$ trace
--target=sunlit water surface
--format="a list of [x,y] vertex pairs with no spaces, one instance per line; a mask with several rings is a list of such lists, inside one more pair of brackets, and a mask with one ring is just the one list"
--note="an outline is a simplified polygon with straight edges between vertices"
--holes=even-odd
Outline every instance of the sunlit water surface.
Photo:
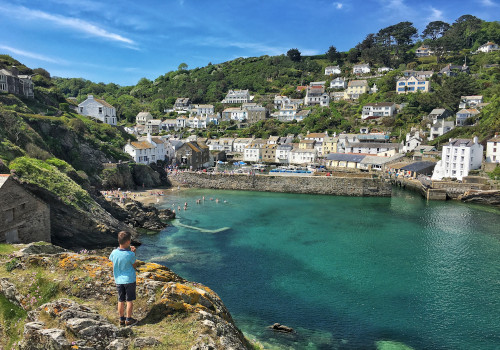
[[[237,324],[249,338],[256,339],[268,348],[287,349],[375,349],[386,341],[398,342],[415,349],[500,349],[500,212],[489,208],[452,202],[426,202],[417,195],[396,190],[393,198],[357,198],[231,191],[189,190],[169,193],[159,206],[176,208],[188,202],[188,211],[181,210],[173,226],[156,235],[142,237],[143,244],[138,251],[139,258],[164,264],[185,278],[205,284],[217,292],[232,314]],[[266,328],[275,321],[297,329],[295,335],[276,334]],[[206,197],[205,203],[197,205],[195,199]],[[200,227],[202,231],[177,224]]]

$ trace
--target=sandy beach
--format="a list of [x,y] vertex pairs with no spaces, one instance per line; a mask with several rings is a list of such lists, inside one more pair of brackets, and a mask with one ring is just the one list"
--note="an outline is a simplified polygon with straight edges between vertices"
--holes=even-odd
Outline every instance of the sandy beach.
[[163,188],[142,190],[128,191],[101,191],[104,197],[109,201],[113,200],[117,203],[121,205],[122,203],[119,199],[124,197],[130,199],[138,201],[144,204],[155,204],[163,201],[168,198],[170,193],[178,192],[184,190],[185,188],[176,186],[171,188]]

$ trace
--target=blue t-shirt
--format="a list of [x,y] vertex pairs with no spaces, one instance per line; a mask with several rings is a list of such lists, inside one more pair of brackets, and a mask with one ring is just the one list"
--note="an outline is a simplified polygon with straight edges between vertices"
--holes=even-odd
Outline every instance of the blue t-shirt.
[[132,283],[136,282],[136,274],[135,270],[133,266],[136,260],[135,253],[129,250],[117,248],[110,254],[109,258],[113,264],[113,272],[116,285],[117,284],[125,284]]

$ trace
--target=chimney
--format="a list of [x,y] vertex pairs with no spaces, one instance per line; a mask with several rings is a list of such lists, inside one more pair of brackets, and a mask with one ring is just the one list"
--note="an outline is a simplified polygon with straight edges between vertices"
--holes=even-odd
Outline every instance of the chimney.
[[94,96],[92,95],[88,95],[88,99],[94,99]]
[[15,65],[14,64],[11,68],[11,71],[13,75],[17,77],[19,73],[19,71]]
[[478,137],[476,136],[474,136],[473,140],[474,144],[478,144]]
[[150,143],[152,143],[152,138],[150,133],[147,133],[147,141]]

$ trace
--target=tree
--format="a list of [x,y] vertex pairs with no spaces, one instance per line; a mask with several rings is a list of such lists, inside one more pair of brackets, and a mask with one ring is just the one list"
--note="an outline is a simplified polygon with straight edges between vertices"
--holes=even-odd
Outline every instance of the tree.
[[333,62],[339,59],[340,57],[340,55],[336,48],[334,46],[330,46],[326,54],[327,59],[331,62]]
[[293,48],[289,50],[288,49],[287,56],[294,62],[300,62],[301,60],[301,53],[297,48]]
[[401,22],[393,26],[392,27],[392,33],[391,33],[395,40],[398,46],[403,46],[408,45],[412,43],[414,38],[416,37],[418,32],[416,28],[414,27],[412,22],[404,21],[406,22]]
[[188,66],[186,63],[181,63],[180,65],[179,63],[178,69],[179,71],[183,70],[187,70]]
[[349,51],[346,58],[348,62],[353,63],[359,62],[358,61],[358,59],[360,55],[360,51],[358,49],[354,48],[350,50]]
[[439,37],[443,36],[450,28],[450,26],[448,23],[441,21],[435,21],[428,23],[428,24],[422,33],[422,38],[429,38],[433,40],[435,40]]

